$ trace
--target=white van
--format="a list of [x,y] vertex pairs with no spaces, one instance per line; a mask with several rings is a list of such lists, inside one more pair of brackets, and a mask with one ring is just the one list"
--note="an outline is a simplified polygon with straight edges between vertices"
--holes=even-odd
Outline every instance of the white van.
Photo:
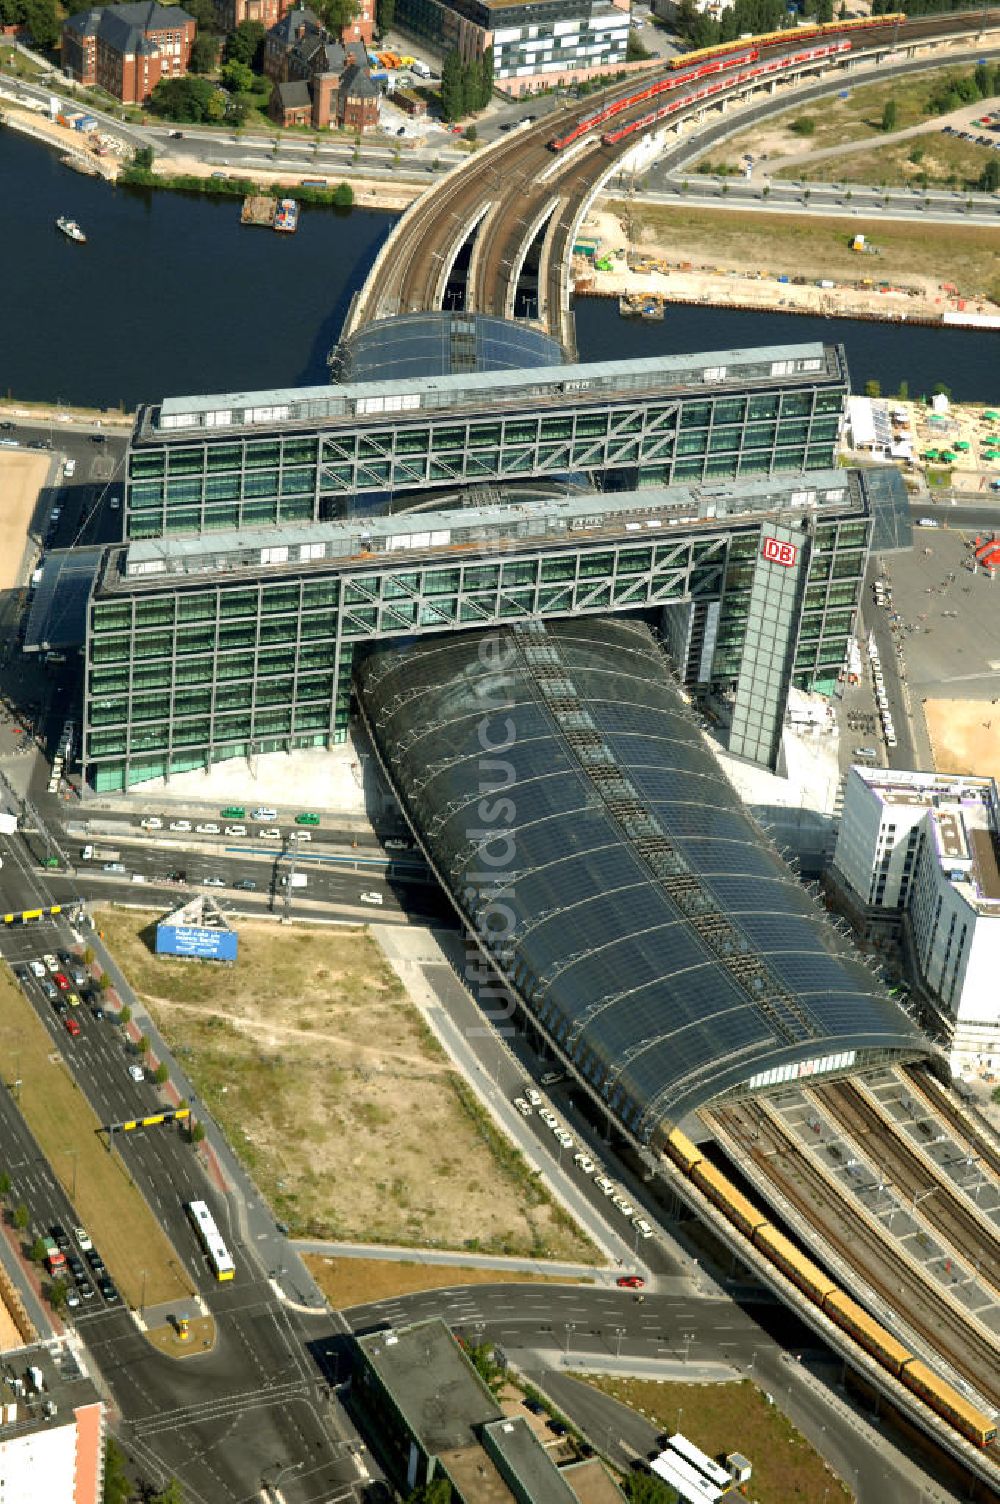
[[382,894],[376,891],[366,891],[359,894],[359,902],[374,906],[382,906],[384,902]]
[[255,821],[263,823],[273,822],[278,819],[277,811],[270,808],[260,807],[253,810],[250,817]]

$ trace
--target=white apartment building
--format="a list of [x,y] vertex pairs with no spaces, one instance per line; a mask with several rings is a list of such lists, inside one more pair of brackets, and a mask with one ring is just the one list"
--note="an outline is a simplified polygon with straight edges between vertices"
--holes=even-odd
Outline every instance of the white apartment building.
[[994,779],[852,767],[848,773],[840,825],[833,859],[834,879],[868,918],[896,916],[902,921],[922,988],[948,1032],[953,1068],[971,1059],[1000,1064],[1000,866],[1000,796]]

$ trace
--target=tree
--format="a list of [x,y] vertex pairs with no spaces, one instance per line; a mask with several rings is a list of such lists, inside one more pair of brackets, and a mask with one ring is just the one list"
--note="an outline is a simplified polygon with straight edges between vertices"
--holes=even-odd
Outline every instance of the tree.
[[136,1042],[136,1050],[139,1055],[144,1057],[148,1053],[150,1045],[148,1037],[143,1033]]
[[40,1236],[34,1240],[29,1251],[29,1257],[31,1261],[39,1265],[43,1263],[46,1255],[46,1248],[44,1239]]
[[251,68],[255,65],[262,50],[266,31],[262,23],[258,21],[242,21],[227,39],[225,51],[226,62],[239,62]]
[[909,397],[909,385],[907,379],[903,379],[900,381],[897,395],[900,400],[907,400]]
[[191,1141],[195,1144],[199,1144],[204,1141],[206,1135],[206,1131],[202,1122],[198,1121],[193,1126],[191,1130]]
[[880,382],[876,379],[869,379],[865,384],[865,396],[874,399],[881,397],[881,387]]
[[136,148],[133,159],[133,165],[141,171],[151,171],[155,157],[155,153],[153,148],[149,146]]
[[662,1480],[648,1473],[634,1472],[626,1478],[626,1492],[631,1504],[677,1504],[678,1496],[675,1490]]
[[943,395],[950,399],[952,395],[951,389],[946,383],[937,383],[933,388],[932,395]]
[[209,33],[199,31],[192,45],[190,60],[190,69],[196,73],[208,73],[214,71],[218,63],[219,49],[219,38]]
[[93,965],[96,958],[96,954],[93,948],[89,945],[84,949],[83,960],[85,966],[89,967]]
[[320,0],[315,7],[317,13],[330,33],[339,37],[345,28],[352,23],[357,13],[357,0]]
[[161,1062],[157,1067],[154,1073],[154,1080],[156,1084],[161,1085],[165,1084],[169,1078],[169,1069],[165,1062]]
[[991,193],[1000,189],[1000,160],[994,156],[987,161],[978,181],[978,186],[981,191]]
[[803,116],[797,118],[791,122],[789,129],[795,134],[802,136],[810,136],[815,133],[816,126],[816,122],[813,117]]
[[241,62],[233,60],[224,64],[221,73],[222,83],[234,93],[247,93],[253,88],[254,80],[253,70],[247,65]]
[[110,1436],[105,1444],[104,1479],[102,1497],[102,1504],[128,1504],[132,1491],[125,1469],[125,1456],[115,1440]]
[[442,113],[446,121],[451,122],[458,120],[466,112],[464,67],[457,50],[451,50],[445,56],[442,67],[441,89],[440,89]]
[[119,1021],[124,1027],[132,1020],[132,1011],[129,1005],[123,1004],[119,1012]]
[[881,122],[881,130],[886,133],[894,131],[897,127],[898,117],[898,107],[896,101],[890,98],[884,105]]
[[817,0],[816,17],[817,24],[827,24],[833,21],[833,0]]
[[395,0],[376,0],[376,25],[380,36],[390,30],[394,22],[395,14]]
[[217,20],[214,0],[187,0],[183,9],[197,21],[198,35],[215,32],[217,25]]
[[471,123],[465,130],[463,134],[465,140],[471,143],[477,142],[478,134],[475,123]]
[[848,12],[845,0],[842,0],[838,13],[838,19],[842,21],[848,19]]
[[25,1202],[20,1202],[14,1210],[13,1217],[14,1224],[17,1229],[22,1231],[27,1228],[30,1218],[29,1210]]
[[66,1308],[68,1295],[68,1286],[64,1280],[55,1280],[48,1286],[48,1295],[49,1303],[55,1311],[60,1312]]
[[407,1504],[451,1504],[453,1495],[452,1486],[449,1480],[445,1478],[438,1478],[422,1486],[407,1496]]
[[152,1496],[149,1504],[185,1504],[184,1494],[180,1482],[175,1478],[171,1478],[164,1490]]
[[5,1197],[10,1193],[12,1185],[11,1178],[7,1172],[0,1172],[0,1197]]
[[55,48],[59,41],[61,28],[53,0],[22,0],[20,18],[33,39],[36,47],[42,50],[49,50]]
[[151,97],[151,107],[155,113],[174,121],[194,123],[221,119],[225,112],[225,97],[214,84],[196,75],[190,74],[183,77],[160,80]]

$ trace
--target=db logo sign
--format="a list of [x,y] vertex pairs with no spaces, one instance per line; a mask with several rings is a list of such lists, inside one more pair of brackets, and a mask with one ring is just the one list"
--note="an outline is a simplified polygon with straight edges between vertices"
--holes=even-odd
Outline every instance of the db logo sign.
[[797,548],[790,543],[781,541],[769,536],[763,536],[761,551],[763,559],[785,566],[793,566],[797,558]]

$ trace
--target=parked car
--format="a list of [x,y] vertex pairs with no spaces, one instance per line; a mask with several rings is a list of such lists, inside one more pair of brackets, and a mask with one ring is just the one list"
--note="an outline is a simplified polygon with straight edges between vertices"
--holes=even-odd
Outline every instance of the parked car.
[[54,981],[59,990],[63,992],[68,992],[71,985],[68,976],[57,970],[54,974]]
[[142,1066],[135,1064],[128,1065],[128,1072],[132,1080],[138,1083],[145,1080],[145,1073]]
[[93,1246],[92,1241],[83,1226],[76,1226],[74,1229],[74,1235],[77,1243],[84,1252],[91,1250]]
[[190,832],[192,828],[191,823],[186,820],[176,820],[169,823],[169,830],[173,832]]
[[519,1097],[514,1100],[514,1107],[520,1112],[522,1116],[526,1117],[532,1115],[532,1108],[525,1099]]
[[64,1021],[64,1026],[71,1037],[76,1038],[81,1034],[81,1026],[77,1018],[69,1014]]
[[637,1275],[625,1275],[619,1277],[616,1281],[617,1287],[636,1290],[644,1288],[645,1280],[641,1277]]

